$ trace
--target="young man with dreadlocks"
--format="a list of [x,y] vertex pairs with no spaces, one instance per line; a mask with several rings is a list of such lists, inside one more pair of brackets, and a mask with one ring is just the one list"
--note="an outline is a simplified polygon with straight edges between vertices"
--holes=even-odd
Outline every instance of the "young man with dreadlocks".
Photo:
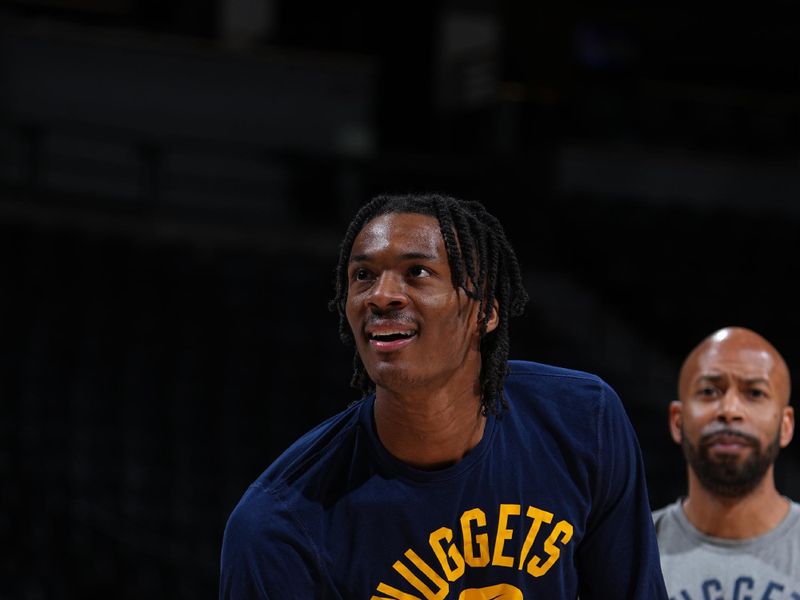
[[666,599],[638,443],[617,394],[595,375],[523,361],[509,361],[508,319],[521,313],[527,300],[517,260],[499,222],[480,204],[437,195],[377,197],[358,212],[342,241],[332,308],[339,313],[341,336],[356,347],[353,383],[365,397],[300,438],[250,486],[229,518],[222,543],[220,595],[223,599],[461,600],[512,599]]

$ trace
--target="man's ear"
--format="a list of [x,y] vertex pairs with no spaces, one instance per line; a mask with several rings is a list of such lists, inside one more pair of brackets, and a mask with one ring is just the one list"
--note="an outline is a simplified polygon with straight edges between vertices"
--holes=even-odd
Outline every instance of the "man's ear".
[[486,333],[493,331],[499,323],[499,304],[496,298],[492,305],[491,313],[487,322],[486,329]]
[[785,448],[790,442],[792,440],[794,428],[794,412],[793,407],[789,406],[784,407],[781,423],[779,443],[781,448]]
[[671,437],[676,444],[681,444],[682,440],[682,402],[675,400],[670,403],[668,420]]

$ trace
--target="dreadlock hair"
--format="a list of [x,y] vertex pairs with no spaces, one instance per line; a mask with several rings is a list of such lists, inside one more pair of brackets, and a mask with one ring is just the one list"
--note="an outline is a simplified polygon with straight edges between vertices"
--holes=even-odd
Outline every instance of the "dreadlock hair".
[[[328,305],[330,310],[338,312],[340,338],[347,344],[355,344],[345,313],[348,290],[348,265],[354,240],[365,224],[379,216],[394,213],[411,213],[432,216],[438,220],[451,271],[454,289],[461,288],[467,296],[479,302],[481,365],[480,380],[482,414],[497,413],[508,405],[503,395],[503,384],[508,371],[509,339],[508,318],[521,315],[529,297],[524,288],[517,258],[499,221],[480,203],[437,194],[409,194],[405,195],[379,195],[363,206],[352,220],[341,243],[338,262],[335,271],[335,295]],[[356,349],[351,385],[366,395],[374,391],[375,386],[369,377]],[[495,300],[498,305],[499,323],[492,332],[486,333]]]

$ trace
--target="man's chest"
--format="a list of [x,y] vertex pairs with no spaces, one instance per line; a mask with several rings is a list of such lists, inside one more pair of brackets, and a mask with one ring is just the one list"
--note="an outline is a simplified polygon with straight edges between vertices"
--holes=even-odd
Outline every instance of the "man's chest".
[[[532,472],[526,477],[516,474],[507,481],[477,475],[460,485],[422,486],[396,484],[361,491],[327,513],[323,543],[324,559],[334,577],[356,597],[410,599],[520,598],[514,590],[538,589],[543,597],[560,598],[566,586],[575,585],[575,552],[583,536],[590,502],[571,479],[537,478]],[[493,596],[473,595],[491,588],[498,593]]]

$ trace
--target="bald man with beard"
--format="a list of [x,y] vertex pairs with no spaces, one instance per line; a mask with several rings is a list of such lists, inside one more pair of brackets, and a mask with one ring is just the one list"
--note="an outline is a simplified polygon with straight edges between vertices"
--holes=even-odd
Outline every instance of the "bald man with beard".
[[662,567],[671,600],[774,600],[783,599],[800,600],[800,506],[777,491],[774,479],[774,464],[780,449],[791,443],[794,427],[794,411],[790,404],[790,375],[785,361],[772,344],[754,331],[739,327],[725,327],[708,336],[686,357],[679,374],[678,397],[669,407],[669,426],[672,439],[681,446],[687,463],[688,495],[654,513]]

